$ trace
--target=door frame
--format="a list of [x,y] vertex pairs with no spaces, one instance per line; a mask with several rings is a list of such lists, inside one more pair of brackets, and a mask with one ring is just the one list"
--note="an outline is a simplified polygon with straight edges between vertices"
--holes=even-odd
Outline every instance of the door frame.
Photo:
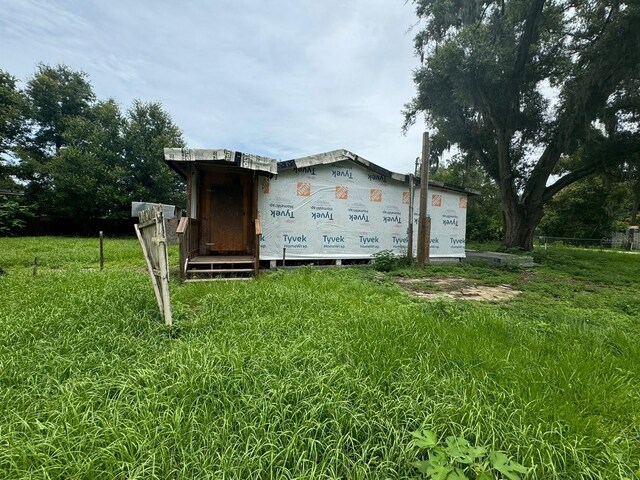
[[[223,166],[204,166],[200,169],[198,195],[198,213],[201,227],[199,233],[198,250],[200,255],[252,255],[255,251],[255,242],[254,221],[257,217],[257,185],[255,172],[240,168]],[[237,250],[224,250],[218,251],[211,245],[212,229],[220,227],[213,224],[215,220],[211,213],[211,189],[216,185],[229,185],[239,180],[243,190],[242,200],[244,205],[242,220],[242,247]]]

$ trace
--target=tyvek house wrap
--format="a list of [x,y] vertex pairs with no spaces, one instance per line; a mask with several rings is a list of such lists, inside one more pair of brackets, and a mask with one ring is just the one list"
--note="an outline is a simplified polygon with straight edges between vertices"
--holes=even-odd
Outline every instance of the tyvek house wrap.
[[[406,254],[408,241],[409,189],[407,184],[368,169],[351,161],[333,163],[286,170],[271,178],[262,177],[258,189],[258,207],[262,228],[260,255],[261,260],[281,260],[284,247],[288,259],[310,260],[317,259],[367,259],[380,250],[391,250],[398,254]],[[428,212],[432,220],[430,257],[464,257],[467,194],[430,187],[428,193]],[[417,247],[417,229],[419,213],[419,190],[414,191],[414,251]]]

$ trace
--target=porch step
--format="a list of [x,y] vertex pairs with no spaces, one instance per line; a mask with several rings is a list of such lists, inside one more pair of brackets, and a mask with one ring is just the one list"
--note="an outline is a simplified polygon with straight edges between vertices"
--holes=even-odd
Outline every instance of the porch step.
[[252,256],[198,256],[189,260],[189,265],[201,265],[224,264],[253,264],[256,259]]
[[190,278],[183,281],[188,282],[200,282],[221,281],[246,281],[251,280],[254,278],[252,277],[216,277],[212,278]]
[[221,268],[217,269],[189,269],[185,272],[188,274],[197,273],[207,274],[218,273],[253,273],[254,269],[253,268],[249,269],[235,268]]
[[254,273],[255,257],[246,255],[248,256],[200,256],[189,259],[185,273],[187,278],[186,281],[240,280],[252,279]]

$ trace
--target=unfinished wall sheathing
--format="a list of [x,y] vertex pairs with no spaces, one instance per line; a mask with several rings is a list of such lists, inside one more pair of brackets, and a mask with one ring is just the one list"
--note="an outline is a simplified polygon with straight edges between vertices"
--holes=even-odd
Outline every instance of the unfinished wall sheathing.
[[[397,174],[390,175],[349,160],[332,163],[311,165],[286,169],[278,168],[278,175],[271,178],[262,177],[258,186],[258,208],[262,226],[260,260],[280,260],[286,248],[286,258],[294,260],[335,259],[367,259],[380,250],[391,250],[400,255],[406,254],[408,241],[409,183],[397,179]],[[464,258],[467,193],[430,186],[428,190],[428,212],[431,217],[431,258]],[[419,188],[415,189],[414,196],[414,251],[417,244],[418,202]]]

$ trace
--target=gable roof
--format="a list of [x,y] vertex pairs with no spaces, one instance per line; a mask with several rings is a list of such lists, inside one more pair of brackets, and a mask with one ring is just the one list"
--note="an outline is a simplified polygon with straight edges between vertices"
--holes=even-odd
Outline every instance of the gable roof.
[[[308,167],[317,165],[330,164],[342,161],[348,160],[360,165],[379,174],[404,183],[409,183],[409,175],[395,172],[386,169],[376,164],[345,149],[339,149],[331,151],[289,160],[278,162],[278,171],[291,169]],[[429,185],[443,189],[455,191],[472,195],[481,195],[478,191],[467,189],[467,188],[439,181],[429,180]],[[414,177],[419,185],[420,177]]]
[[[268,157],[223,149],[200,149],[178,148],[164,148],[164,161],[180,175],[186,177],[182,167],[196,163],[206,163],[231,164],[243,168],[276,174],[281,171],[346,161],[350,161],[362,166],[376,173],[403,183],[409,183],[409,175],[390,171],[356,154],[345,149],[340,149],[284,161],[279,161]],[[474,195],[480,195],[479,192],[448,183],[430,180],[428,185],[439,188]],[[420,177],[415,177],[415,181],[419,184]]]

